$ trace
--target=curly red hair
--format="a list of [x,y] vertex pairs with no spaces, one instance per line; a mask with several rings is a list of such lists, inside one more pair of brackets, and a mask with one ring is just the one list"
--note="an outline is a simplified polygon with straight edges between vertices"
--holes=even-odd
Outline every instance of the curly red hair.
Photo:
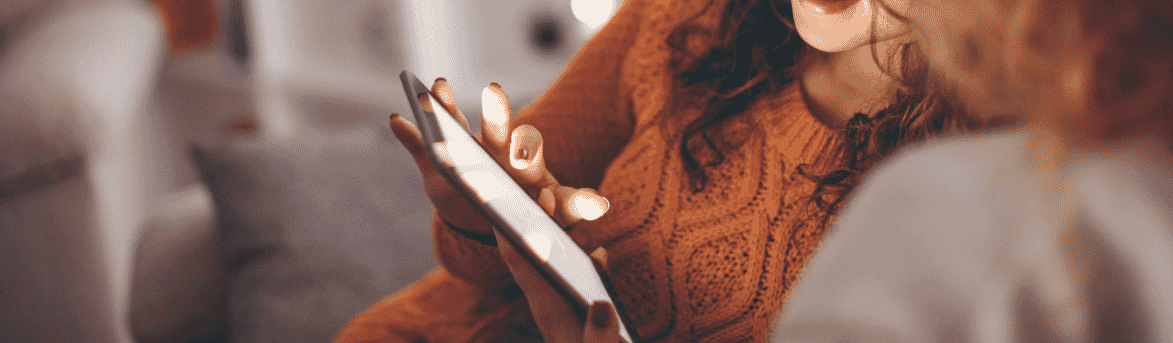
[[[798,35],[789,3],[769,0],[731,0],[724,9],[723,20],[717,32],[702,32],[690,20],[676,28],[667,41],[676,53],[675,61],[680,81],[676,94],[676,106],[700,106],[703,114],[685,126],[679,148],[691,179],[694,191],[703,188],[706,181],[705,168],[723,162],[721,151],[732,147],[726,141],[711,139],[710,132],[723,121],[742,112],[759,95],[777,90],[780,86],[794,80],[803,69],[808,46]],[[898,148],[934,136],[967,130],[980,126],[956,100],[953,89],[929,68],[917,41],[902,45],[886,64],[899,72],[893,78],[898,86],[893,103],[873,114],[857,113],[842,127],[844,140],[840,150],[834,153],[834,166],[827,172],[806,165],[798,166],[802,174],[819,184],[810,200],[830,218],[864,173],[881,158],[890,154]],[[713,45],[701,56],[693,56],[687,46],[688,36],[697,33],[712,34]],[[695,157],[700,149],[711,149],[716,157],[700,163]]]

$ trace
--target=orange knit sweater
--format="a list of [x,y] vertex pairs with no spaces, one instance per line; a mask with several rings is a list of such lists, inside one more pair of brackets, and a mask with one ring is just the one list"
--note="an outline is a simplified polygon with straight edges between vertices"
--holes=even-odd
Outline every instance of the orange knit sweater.
[[[537,101],[524,110],[518,122],[540,128],[545,140],[547,166],[563,185],[597,188],[611,203],[611,211],[596,221],[580,223],[568,231],[588,253],[601,245],[609,252],[605,275],[611,280],[613,297],[629,315],[630,323],[644,341],[760,342],[806,260],[822,237],[821,214],[805,206],[816,184],[795,172],[798,165],[824,166],[841,137],[811,116],[796,82],[758,98],[744,114],[730,118],[722,125],[720,138],[745,143],[726,153],[724,162],[708,170],[709,181],[703,192],[691,192],[678,148],[680,127],[698,113],[675,113],[666,126],[657,117],[670,100],[669,89],[675,81],[667,66],[671,51],[664,40],[676,25],[704,8],[707,0],[627,0],[613,19],[579,53],[561,77]],[[437,342],[540,341],[526,305],[495,248],[460,236],[437,219],[435,229],[437,254],[443,266],[412,286],[361,313],[339,335],[338,342],[432,341]],[[698,23],[716,28],[725,0],[717,0],[700,18]],[[706,49],[704,42],[690,42],[691,47]]]

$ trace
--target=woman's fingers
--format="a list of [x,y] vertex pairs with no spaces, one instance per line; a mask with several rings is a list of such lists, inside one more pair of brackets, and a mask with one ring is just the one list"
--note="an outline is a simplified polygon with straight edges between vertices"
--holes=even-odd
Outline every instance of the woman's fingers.
[[592,262],[597,270],[603,271],[607,270],[607,266],[609,265],[609,255],[604,247],[600,246],[591,252],[588,256],[591,258]]
[[506,156],[510,143],[511,123],[512,115],[507,96],[497,83],[492,83],[483,89],[481,98],[482,106],[482,120],[481,141],[493,156]]
[[554,184],[544,188],[538,194],[538,204],[562,227],[569,227],[583,220],[594,220],[600,217],[609,210],[609,201],[593,190],[585,188],[578,189]]
[[613,305],[609,302],[603,301],[597,301],[592,304],[588,310],[587,321],[584,326],[583,342],[596,343],[594,342],[607,343],[611,343],[620,342],[621,337],[619,332],[618,321]]
[[532,197],[537,197],[540,190],[546,187],[557,184],[556,180],[546,169],[544,159],[544,142],[539,131],[534,126],[524,125],[512,128],[512,114],[506,94],[498,84],[492,83],[482,90],[482,129],[480,137],[482,144],[505,168],[514,179]]
[[539,131],[534,126],[524,125],[512,128],[512,116],[507,96],[498,84],[493,83],[483,89],[482,96],[483,125],[481,133],[482,143],[499,162],[504,165],[514,179],[532,196],[536,196],[541,189],[558,183],[545,168],[543,140]]
[[432,87],[431,93],[437,97],[439,101],[452,116],[453,116],[463,125],[465,129],[471,131],[468,121],[456,105],[453,88],[443,77],[437,78]]
[[525,260],[515,248],[494,229],[498,242],[504,242],[498,245],[502,257],[508,266],[515,280],[525,295],[535,321],[543,337],[546,342],[579,342],[584,329],[580,320],[574,312],[569,302],[541,276],[537,270]]
[[[429,149],[424,142],[421,133],[414,125],[407,121],[397,114],[392,114],[391,119],[390,126],[395,136],[407,149],[423,172],[428,172],[432,166],[427,149]],[[437,142],[431,148],[441,161],[450,167],[453,163],[447,149],[445,142]]]
[[395,136],[403,145],[421,167],[425,165],[428,159],[427,147],[419,130],[413,125],[398,114],[392,114],[390,118],[390,128]]
[[568,226],[572,225],[581,220],[587,220],[589,221],[597,219],[606,213],[609,209],[610,205],[608,200],[590,189],[580,189],[570,194],[570,195],[564,203],[563,210],[565,219]]
[[[544,142],[539,131],[530,125],[522,125],[513,130],[510,136],[507,163],[512,176],[531,196],[537,199],[539,204],[563,227],[568,227],[582,220],[593,220],[598,218],[609,210],[609,202],[593,190],[572,188],[559,185],[557,181],[547,169],[544,160]],[[486,113],[486,118],[490,116]]]
[[529,194],[534,195],[543,188],[557,184],[557,180],[547,170],[544,159],[544,143],[540,132],[535,128],[529,125],[522,125],[513,130],[510,140],[506,162],[511,175]]
[[430,198],[442,217],[451,224],[462,229],[480,233],[487,233],[491,232],[491,226],[474,212],[471,203],[460,194],[440,172],[432,162],[428,149],[435,151],[441,163],[445,163],[451,166],[451,158],[443,141],[429,148],[424,142],[420,131],[409,122],[396,114],[391,116],[390,126],[397,139],[402,143],[412,156],[421,172],[425,188]]
[[[507,96],[498,84],[493,83],[482,90],[483,129],[479,137],[482,144],[509,173],[516,182],[532,197],[536,199],[541,207],[563,227],[569,227],[582,220],[593,220],[603,215],[609,208],[609,202],[592,190],[562,187],[546,168],[544,157],[544,141],[538,129],[527,124],[511,129],[512,116]],[[406,145],[422,168],[430,163],[427,149],[433,148],[440,157],[446,156],[446,146],[426,147],[418,130],[404,119],[393,116],[391,126],[397,137]],[[442,78],[438,78],[432,88],[432,92],[443,106],[467,128],[468,123],[455,104],[452,87]]]

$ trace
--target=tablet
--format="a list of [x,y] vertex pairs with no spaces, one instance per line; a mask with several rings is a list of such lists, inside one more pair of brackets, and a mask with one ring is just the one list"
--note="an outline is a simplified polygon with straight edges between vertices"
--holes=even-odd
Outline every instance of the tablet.
[[[452,165],[443,162],[433,149],[428,149],[431,161],[447,180],[469,200],[485,219],[494,225],[500,236],[504,238],[570,303],[581,320],[585,321],[589,304],[598,301],[606,301],[614,304],[590,258],[565,232],[508,174],[459,122],[446,110],[424,84],[409,71],[405,70],[399,75],[426,146],[431,147],[442,141],[446,146]],[[625,342],[635,342],[622,320],[619,320],[620,335]],[[622,318],[617,312],[616,318]]]

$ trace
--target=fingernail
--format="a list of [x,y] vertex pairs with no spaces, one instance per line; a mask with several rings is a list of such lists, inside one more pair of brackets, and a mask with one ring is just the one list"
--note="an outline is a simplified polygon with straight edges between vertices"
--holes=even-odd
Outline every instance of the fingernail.
[[482,104],[483,116],[486,126],[483,130],[489,133],[496,142],[504,142],[508,134],[508,115],[503,105],[501,97],[488,86],[483,89],[481,98]]
[[533,147],[533,142],[523,142],[517,146],[520,146],[512,152],[512,156],[515,160],[526,161],[527,165],[534,159],[537,151],[542,149],[539,147]]
[[395,113],[394,113],[390,115],[390,120],[394,120],[400,116],[399,114]]
[[442,82],[447,83],[446,79],[443,77],[439,77],[434,81],[437,83]]
[[614,324],[611,313],[614,311],[612,306],[609,302],[599,301],[592,304],[589,316],[591,317],[591,324],[597,328],[602,329],[608,328]]
[[523,148],[518,149],[512,149],[510,161],[511,166],[515,169],[521,171],[525,170],[532,165],[532,161],[529,159],[520,157],[522,151],[526,151],[526,155],[531,155],[534,153],[529,153],[527,149]]
[[491,87],[493,87],[499,90],[503,89],[502,88],[499,84],[495,82],[492,82],[488,85]]

